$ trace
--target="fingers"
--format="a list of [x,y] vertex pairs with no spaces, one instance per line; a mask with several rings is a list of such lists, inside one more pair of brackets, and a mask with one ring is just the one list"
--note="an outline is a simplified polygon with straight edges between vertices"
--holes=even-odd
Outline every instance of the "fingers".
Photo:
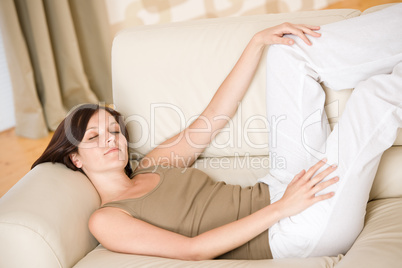
[[312,45],[312,44],[305,34],[305,32],[304,31],[297,28],[297,30],[295,30],[294,34],[298,36],[300,38],[308,45]]
[[[314,195],[319,192],[333,184],[334,184],[339,181],[339,177],[335,177],[327,181],[323,182],[321,181],[325,178],[331,173],[337,169],[337,165],[331,165],[323,171],[318,174],[312,178],[310,175],[311,180],[307,181],[308,188],[311,189],[310,192],[313,196]],[[308,172],[314,172],[313,174],[322,166],[325,164],[326,160],[322,160],[308,170],[310,171]]]
[[310,193],[314,196],[313,201],[316,202],[331,198],[333,195],[334,197],[334,192],[332,192],[325,194],[316,196],[316,194],[339,181],[339,177],[337,176],[331,179],[324,182],[320,182],[326,177],[335,170],[336,170],[337,166],[336,165],[332,165],[316,176],[310,180],[309,185],[311,187],[311,191]]
[[289,184],[294,183],[301,179],[301,177],[302,179],[306,171],[303,169],[302,171],[295,175],[295,176],[291,182],[291,183]]
[[318,174],[312,178],[311,177],[310,183],[312,187],[320,182],[331,173],[337,169],[337,166],[335,165],[331,165],[333,166],[330,166],[323,171]]
[[273,41],[275,44],[292,45],[294,44],[294,40],[290,38],[275,36],[274,38],[273,36]]
[[314,199],[314,203],[328,199],[334,196],[334,193],[332,192],[330,193],[329,193],[317,196]]
[[321,35],[320,33],[316,32],[316,31],[320,29],[320,26],[316,26],[306,25],[303,24],[298,26],[301,27],[301,28],[305,33],[315,37],[320,37]]
[[315,173],[323,166],[324,166],[327,161],[326,157],[318,162],[310,168],[308,170],[304,176],[305,181],[306,180],[310,180]]
[[[306,34],[310,35],[314,37],[320,37],[321,35],[320,33],[314,32],[320,29],[320,27],[318,26],[313,26],[301,24],[300,25],[296,25],[288,23],[284,23],[283,25],[290,34],[293,34],[297,36],[303,40],[307,45],[313,45],[307,37]],[[284,40],[284,44],[288,44],[291,45],[295,42],[292,40],[293,41],[288,40]],[[286,39],[288,38],[283,38]]]
[[312,188],[311,192],[310,193],[312,197],[311,201],[312,203],[312,204],[331,198],[336,194],[334,192],[330,192],[325,194],[317,195],[316,194],[326,188],[338,182],[339,181],[339,177],[335,177],[330,180],[320,183]]
[[338,182],[339,181],[339,177],[335,177],[327,181],[320,183],[316,185],[312,188],[312,193],[315,194],[334,184]]

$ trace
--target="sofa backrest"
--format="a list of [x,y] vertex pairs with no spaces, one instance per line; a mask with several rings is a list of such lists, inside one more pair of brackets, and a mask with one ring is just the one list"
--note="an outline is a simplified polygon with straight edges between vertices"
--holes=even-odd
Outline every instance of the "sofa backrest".
[[[302,23],[314,25],[321,25],[361,15],[357,10],[334,10],[312,11],[283,14],[272,14],[252,16],[203,20],[131,28],[118,33],[114,40],[112,54],[113,97],[115,106],[125,117],[131,139],[130,148],[132,155],[141,157],[166,139],[176,134],[187,126],[203,111],[215,92],[235,63],[250,39],[256,32],[283,22]],[[215,178],[242,185],[249,185],[255,183],[256,179],[265,175],[272,164],[268,150],[268,126],[265,114],[265,59],[264,55],[251,85],[235,116],[205,151],[196,165]],[[326,109],[330,123],[335,124],[341,114],[352,89],[337,92],[324,88],[327,94]],[[227,170],[212,167],[211,159],[227,160]],[[242,162],[245,157],[260,160],[255,166]],[[395,143],[402,146],[402,134]],[[264,163],[269,163],[268,168],[264,167]]]
[[[113,93],[114,102],[116,109],[125,114],[134,152],[144,155],[159,143],[172,136],[189,124],[206,106],[235,63],[252,36],[260,30],[287,21],[314,24],[324,24],[359,15],[358,11],[345,10],[341,11],[330,10],[295,13],[297,14],[275,14],[230,18],[203,20],[169,24],[131,28],[120,32],[115,38],[112,51]],[[205,151],[204,156],[233,156],[237,154],[268,155],[268,135],[265,120],[265,57],[263,57],[249,90],[239,107],[238,112],[227,129],[218,135],[214,143]]]

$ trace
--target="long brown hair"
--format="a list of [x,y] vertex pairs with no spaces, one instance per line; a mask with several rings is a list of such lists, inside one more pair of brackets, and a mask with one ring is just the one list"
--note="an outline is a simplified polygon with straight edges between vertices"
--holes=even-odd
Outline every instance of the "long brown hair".
[[[121,114],[115,110],[111,108],[94,104],[84,104],[79,106],[69,113],[64,120],[60,123],[47,147],[40,157],[33,163],[31,169],[37,165],[46,162],[61,163],[73,170],[78,170],[84,173],[81,169],[77,168],[72,162],[70,158],[70,154],[77,152],[79,143],[82,141],[90,118],[98,111],[102,109],[111,114],[120,126],[121,132],[128,141],[130,139]],[[132,172],[129,160],[124,170],[129,177]]]

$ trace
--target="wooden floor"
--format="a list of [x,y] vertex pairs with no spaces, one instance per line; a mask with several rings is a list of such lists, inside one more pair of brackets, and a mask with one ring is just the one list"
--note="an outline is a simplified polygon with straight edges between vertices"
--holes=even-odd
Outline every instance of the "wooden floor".
[[[0,133],[0,146],[1,150],[0,159],[0,197],[4,195],[13,185],[29,171],[32,164],[40,155],[47,145],[51,138],[51,134],[44,138],[36,140],[18,137],[15,134],[14,128]],[[402,1],[388,0],[343,0],[330,5],[325,9],[344,8],[349,8],[358,9],[362,11],[370,7],[382,4],[401,2]]]
[[0,146],[1,150],[0,159],[0,197],[4,195],[13,185],[29,171],[32,164],[41,154],[46,147],[50,140],[52,135],[50,134],[44,138],[35,140],[16,136],[14,128],[0,133]]
[[371,7],[384,4],[394,3],[398,3],[402,2],[401,0],[342,0],[332,4],[325,8],[326,9],[348,8],[357,9],[361,11],[363,11]]

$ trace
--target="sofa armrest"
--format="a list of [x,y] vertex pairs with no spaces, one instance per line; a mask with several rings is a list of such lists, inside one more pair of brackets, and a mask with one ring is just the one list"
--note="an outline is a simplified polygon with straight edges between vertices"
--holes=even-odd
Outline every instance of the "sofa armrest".
[[402,198],[391,198],[368,202],[365,226],[361,233],[352,247],[345,256],[336,266],[337,268],[362,267],[400,267],[402,260],[401,249],[402,251]]
[[0,260],[0,267],[71,267],[99,244],[90,233],[87,224],[89,217],[94,210],[99,207],[100,201],[99,196],[89,180],[82,173],[73,171],[61,164],[44,163],[37,166],[29,172],[8,192],[0,200],[0,250],[2,256]]

